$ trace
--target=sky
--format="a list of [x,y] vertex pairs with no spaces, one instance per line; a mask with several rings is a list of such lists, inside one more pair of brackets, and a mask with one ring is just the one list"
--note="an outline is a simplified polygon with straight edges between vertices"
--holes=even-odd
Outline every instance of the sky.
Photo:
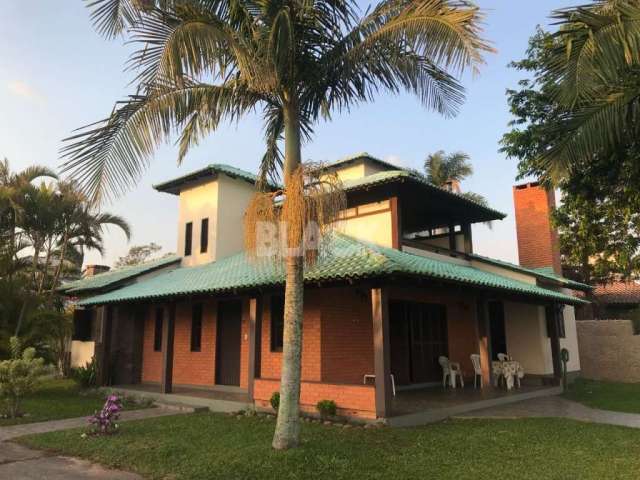
[[[499,140],[507,130],[510,118],[505,91],[515,87],[522,74],[508,67],[509,62],[524,57],[528,40],[537,25],[548,26],[550,11],[581,2],[560,0],[476,0],[485,13],[484,37],[491,41],[498,53],[488,54],[478,76],[467,75],[462,79],[467,93],[466,101],[455,118],[447,119],[425,109],[412,96],[383,94],[374,102],[333,117],[331,122],[317,124],[313,141],[303,146],[303,160],[331,161],[364,151],[402,166],[421,169],[426,156],[438,150],[466,152],[470,155],[475,171],[471,178],[463,182],[462,189],[484,194],[491,206],[508,214],[505,220],[493,223],[491,228],[481,224],[473,226],[474,246],[477,253],[510,261],[518,261],[512,193],[516,175],[516,161],[499,153]],[[79,0],[4,0],[0,50],[0,158],[7,157],[14,171],[36,164],[59,168],[61,141],[75,129],[109,115],[114,102],[132,93],[132,74],[123,70],[132,47],[123,38],[106,41],[93,30],[85,3]],[[134,228],[130,243],[115,227],[105,234],[105,255],[88,252],[84,262],[110,265],[131,246],[156,242],[168,253],[176,250],[177,197],[157,192],[150,185],[193,171],[210,163],[226,163],[255,172],[264,149],[260,118],[255,115],[233,125],[225,125],[190,152],[181,166],[176,165],[177,151],[173,144],[160,147],[135,189],[102,209],[124,216]]]

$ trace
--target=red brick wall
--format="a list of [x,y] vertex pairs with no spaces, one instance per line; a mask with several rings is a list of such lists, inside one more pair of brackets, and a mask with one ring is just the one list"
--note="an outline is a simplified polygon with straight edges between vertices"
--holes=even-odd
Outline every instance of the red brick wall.
[[174,348],[173,377],[174,384],[181,385],[211,386],[214,384],[216,325],[217,303],[213,301],[203,302],[202,334],[201,341],[201,352],[191,352],[191,338],[192,302],[181,302],[176,305]]
[[[176,385],[215,386],[215,364],[217,300],[203,301],[203,314],[201,348],[201,352],[191,352],[191,313],[192,305],[191,301],[180,302],[176,304],[173,371],[173,383]],[[162,371],[162,352],[155,352],[153,348],[156,306],[150,306],[145,325],[143,347],[143,357],[142,382],[160,382]],[[248,326],[249,304],[248,299],[243,299],[241,335],[240,388],[248,388]]]
[[322,368],[322,381],[330,383],[348,383],[357,384],[362,383],[363,375],[374,373],[373,332],[370,292],[368,289],[345,288],[333,288],[322,290]]
[[[376,418],[375,409],[375,388],[370,385],[351,385],[310,382],[303,382],[301,386],[301,410],[308,413],[317,413],[316,406],[317,402],[324,399],[331,399],[335,401],[338,408],[338,415],[371,419]],[[255,402],[257,407],[271,409],[269,401],[273,393],[279,390],[279,380],[256,379],[254,393]]]
[[[321,381],[321,374],[320,346],[321,342],[321,325],[319,305],[319,295],[314,292],[305,292],[303,328],[302,371],[302,381]],[[279,379],[282,357],[282,352],[271,352],[271,320],[270,309],[271,297],[265,294],[262,323],[261,364],[261,378],[268,379]]]
[[537,183],[529,183],[522,185],[514,186],[513,191],[518,245],[519,261],[521,265],[532,268],[543,267],[552,267],[556,273],[561,274],[561,266],[558,235],[556,229],[551,225],[550,213],[555,206],[555,192],[551,190],[546,190]]
[[162,373],[162,352],[154,352],[154,345],[155,317],[156,307],[152,304],[148,309],[144,327],[143,354],[142,382],[160,382]]

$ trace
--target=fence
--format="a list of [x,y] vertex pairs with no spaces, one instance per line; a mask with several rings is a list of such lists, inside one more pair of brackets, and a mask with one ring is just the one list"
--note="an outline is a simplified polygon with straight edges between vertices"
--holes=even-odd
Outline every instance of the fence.
[[581,320],[576,322],[577,328],[582,377],[590,379],[623,382],[640,382],[640,335],[634,335],[634,323],[630,320]]

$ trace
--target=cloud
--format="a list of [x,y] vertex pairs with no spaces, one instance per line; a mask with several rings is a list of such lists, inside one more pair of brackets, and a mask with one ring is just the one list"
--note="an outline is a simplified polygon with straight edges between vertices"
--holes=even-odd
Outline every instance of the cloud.
[[39,93],[26,83],[22,81],[18,80],[14,80],[7,83],[6,87],[11,94],[15,96],[23,98],[35,103],[41,104],[45,102],[45,98]]

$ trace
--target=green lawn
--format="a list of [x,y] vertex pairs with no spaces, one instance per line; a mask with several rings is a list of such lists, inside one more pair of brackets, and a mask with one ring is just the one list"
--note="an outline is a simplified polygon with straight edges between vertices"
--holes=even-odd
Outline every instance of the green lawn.
[[[94,391],[88,393],[82,390],[73,380],[67,379],[46,380],[35,392],[24,399],[20,409],[28,415],[14,419],[8,419],[0,418],[0,427],[11,425],[36,422],[66,418],[78,417],[91,415],[104,404],[105,395]],[[126,407],[130,409],[137,406],[127,403]]]
[[564,393],[565,398],[582,403],[593,408],[623,412],[634,413],[640,413],[640,384],[629,384],[597,381],[581,379],[577,379],[574,383],[569,386],[569,391]]
[[640,430],[578,422],[560,419],[492,420],[457,420],[411,429],[369,429],[303,424],[301,448],[286,452],[274,452],[270,446],[275,421],[255,417],[238,419],[219,414],[201,413],[122,423],[120,432],[114,436],[81,438],[81,430],[59,432],[23,437],[20,441],[30,446],[85,458],[113,467],[136,471],[149,478],[196,479],[387,479],[568,479],[640,479]]

